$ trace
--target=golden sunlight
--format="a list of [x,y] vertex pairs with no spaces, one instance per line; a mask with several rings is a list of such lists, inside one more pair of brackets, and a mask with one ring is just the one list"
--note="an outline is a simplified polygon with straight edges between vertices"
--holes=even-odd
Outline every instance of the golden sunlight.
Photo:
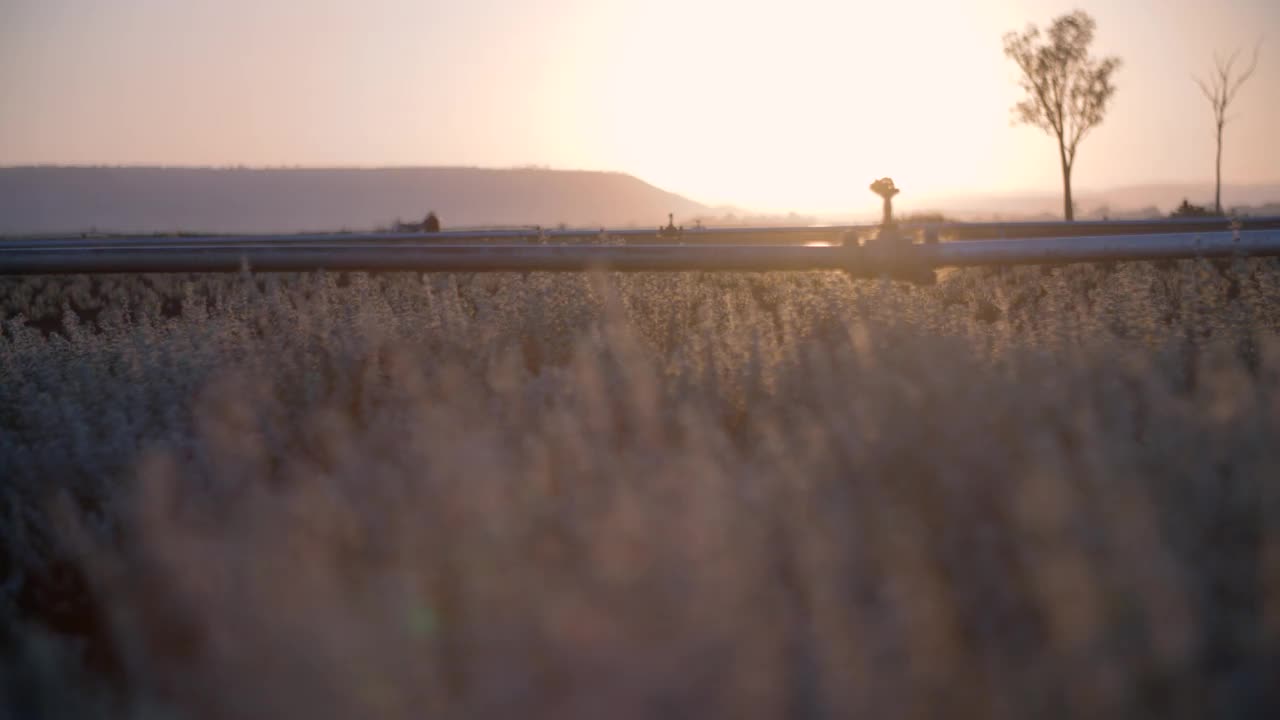
[[915,22],[912,8],[878,3],[796,3],[781,17],[774,5],[709,2],[690,8],[670,0],[662,0],[617,20],[631,31],[604,51],[605,58],[593,70],[600,95],[594,118],[605,131],[601,141],[622,158],[619,163],[664,188],[693,193],[710,203],[740,203],[763,210],[784,211],[798,207],[848,209],[852,204],[874,207],[874,198],[860,196],[866,178],[892,172],[918,196],[959,180],[990,184],[1002,170],[988,162],[999,135],[1007,132],[1008,87],[985,80],[1010,74],[994,37],[986,54],[960,52],[982,16],[960,6],[934,9],[929,24]]

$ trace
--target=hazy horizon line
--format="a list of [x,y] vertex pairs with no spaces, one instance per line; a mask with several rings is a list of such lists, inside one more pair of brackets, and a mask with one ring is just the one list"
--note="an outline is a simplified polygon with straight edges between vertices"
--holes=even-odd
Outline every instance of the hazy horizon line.
[[[500,165],[462,164],[260,164],[237,163],[215,164],[182,163],[126,162],[69,163],[55,162],[0,163],[0,170],[25,169],[103,169],[182,169],[205,170],[399,170],[454,169],[502,171],[521,170],[534,170],[554,172],[573,172],[627,175],[642,180],[641,176],[625,170],[583,167],[565,167],[539,163]],[[1108,186],[1087,188],[1091,190],[1197,184],[1202,183],[1213,184],[1213,178],[1199,179],[1153,179]],[[985,194],[1001,194],[1027,192],[1061,193],[1061,186],[1046,187],[1016,190],[983,189],[961,192],[977,192]],[[1268,180],[1245,182],[1223,182],[1222,186],[1253,187],[1280,184],[1280,176]]]
[[[223,172],[302,171],[365,171],[466,170],[490,172],[534,171],[554,173],[588,173],[629,177],[658,190],[706,207],[706,211],[767,217],[792,215],[818,218],[866,216],[870,211],[852,210],[848,207],[772,210],[734,203],[711,203],[665,188],[638,175],[623,170],[559,167],[546,164],[499,165],[429,164],[381,165],[338,164],[316,165],[303,164],[259,165],[241,163],[231,164],[97,163],[50,163],[0,164],[0,170],[92,170],[113,169],[136,170],[198,170]],[[901,204],[913,206],[907,212],[944,211],[946,207],[930,207],[934,203],[989,199],[1051,200],[1060,197],[1062,188],[1029,187],[1018,189],[958,189],[926,192],[919,195],[901,197]],[[1081,198],[1133,189],[1153,189],[1198,186],[1211,190],[1214,180],[1172,180],[1166,179],[1097,187],[1073,188],[1074,194]],[[1273,186],[1280,188],[1280,178],[1269,181],[1236,183],[1224,182],[1222,188],[1263,188]],[[954,211],[969,212],[960,208],[950,208]]]

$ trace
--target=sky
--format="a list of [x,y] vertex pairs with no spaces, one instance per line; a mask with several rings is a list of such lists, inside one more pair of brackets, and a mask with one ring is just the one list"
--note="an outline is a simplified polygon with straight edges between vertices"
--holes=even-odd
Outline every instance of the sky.
[[0,0],[0,163],[297,166],[540,166],[621,171],[702,202],[770,212],[829,212],[876,203],[865,187],[876,177],[891,175],[907,196],[1061,191],[1056,141],[1035,128],[1012,125],[1010,108],[1020,97],[1017,68],[1002,54],[1002,35],[1080,8],[1099,22],[1094,53],[1121,56],[1117,95],[1104,122],[1080,147],[1074,187],[1100,189],[1141,183],[1213,181],[1213,114],[1191,77],[1212,68],[1213,54],[1263,42],[1258,70],[1233,107],[1224,147],[1224,182],[1280,182],[1280,0],[977,0],[924,2],[877,0],[358,0]]

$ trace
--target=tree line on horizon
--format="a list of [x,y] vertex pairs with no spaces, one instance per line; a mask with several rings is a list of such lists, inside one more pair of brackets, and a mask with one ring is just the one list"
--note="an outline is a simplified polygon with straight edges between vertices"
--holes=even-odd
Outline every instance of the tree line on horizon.
[[[1004,53],[1017,64],[1022,74],[1020,84],[1027,96],[1013,107],[1015,123],[1033,125],[1057,139],[1063,183],[1064,216],[1066,221],[1074,221],[1071,179],[1079,145],[1086,136],[1103,121],[1108,105],[1117,90],[1112,78],[1123,63],[1115,56],[1096,58],[1089,53],[1097,23],[1087,12],[1077,10],[1054,19],[1044,32],[1031,23],[1024,32],[1009,32],[1004,37]],[[1228,119],[1227,112],[1242,86],[1256,71],[1260,43],[1255,45],[1249,66],[1237,70],[1238,50],[1228,57],[1215,56],[1215,70],[1208,79],[1193,78],[1213,108],[1216,133],[1215,194],[1213,214],[1222,216],[1221,191],[1221,174],[1223,131]],[[1180,210],[1186,215],[1193,208],[1185,200]]]

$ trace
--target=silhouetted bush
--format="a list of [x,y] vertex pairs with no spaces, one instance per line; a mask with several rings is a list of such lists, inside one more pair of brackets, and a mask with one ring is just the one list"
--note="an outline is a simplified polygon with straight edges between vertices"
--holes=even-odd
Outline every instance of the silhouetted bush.
[[1188,200],[1184,199],[1180,205],[1171,213],[1171,217],[1177,218],[1184,217],[1217,217],[1222,215],[1209,208],[1190,204]]

